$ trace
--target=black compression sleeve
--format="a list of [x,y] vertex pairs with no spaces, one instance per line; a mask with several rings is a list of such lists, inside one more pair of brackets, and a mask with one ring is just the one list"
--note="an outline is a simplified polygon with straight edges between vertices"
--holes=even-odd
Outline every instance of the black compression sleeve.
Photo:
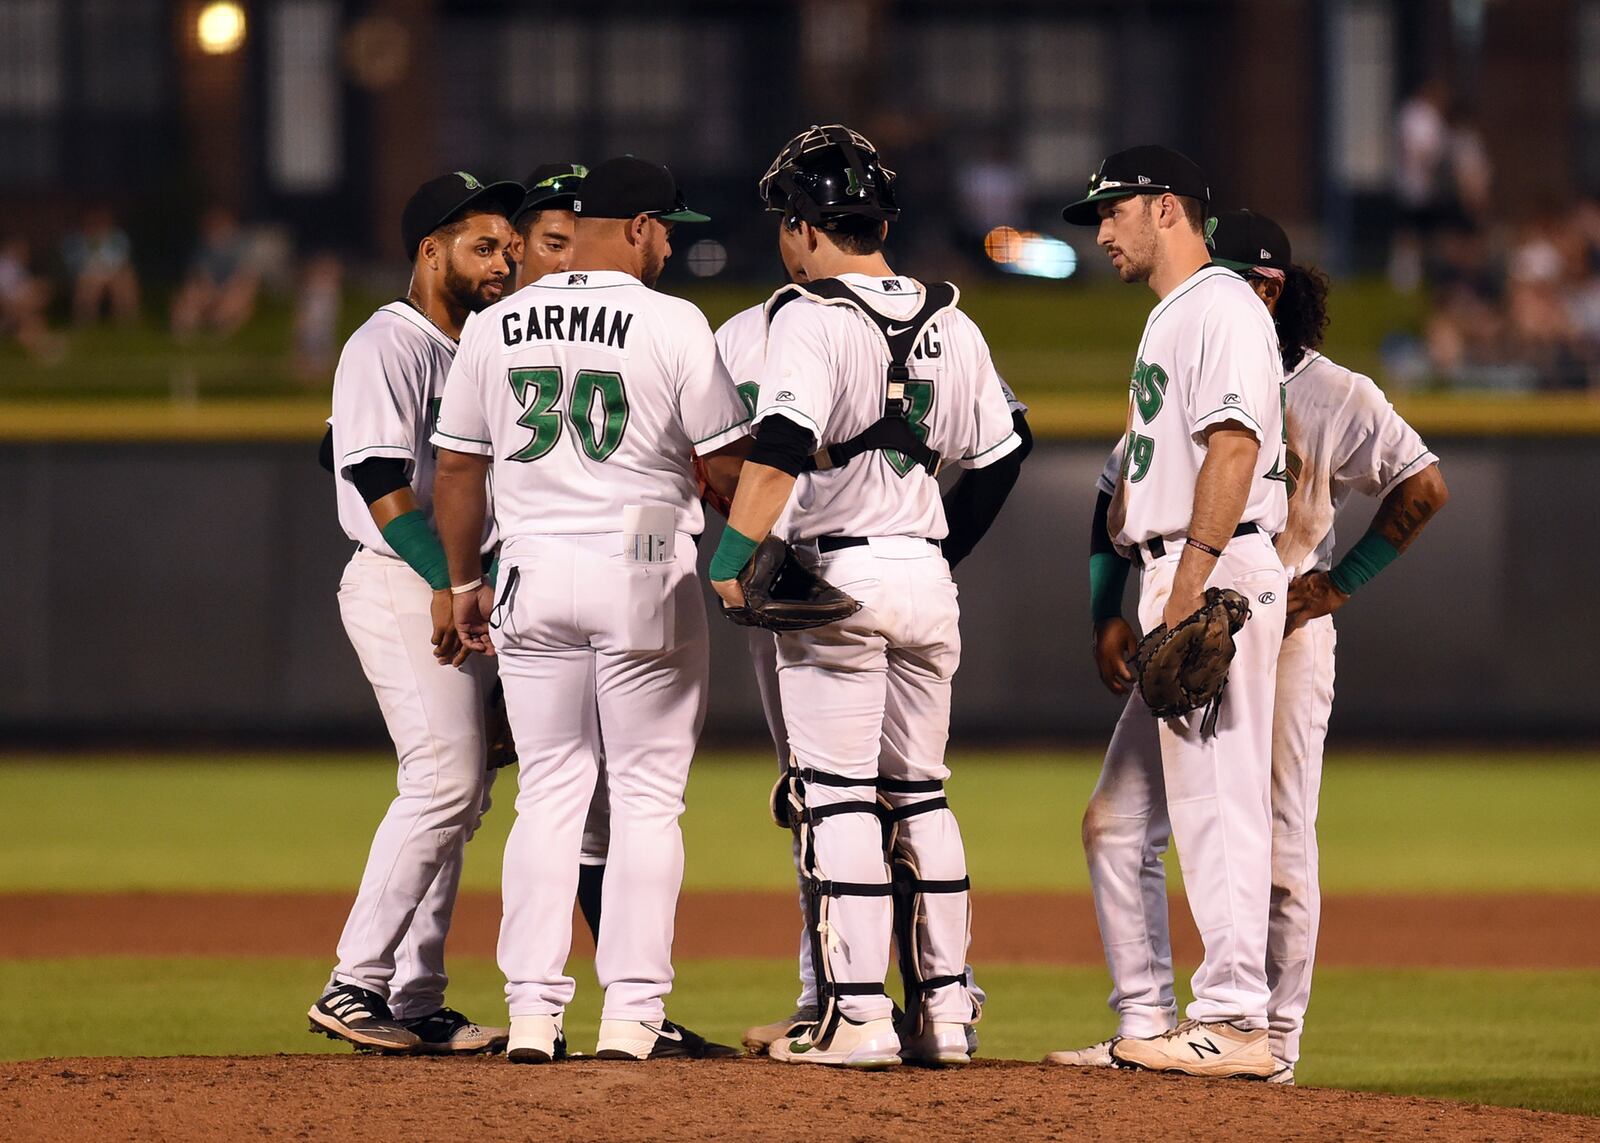
[[1092,519],[1089,552],[1091,556],[1099,554],[1117,554],[1108,532],[1108,515],[1112,496],[1104,491],[1098,491]]
[[327,429],[319,447],[318,460],[322,468],[331,474],[336,472],[333,451],[333,431],[330,424]]
[[946,558],[952,568],[969,555],[996,519],[1018,478],[1023,461],[1031,450],[1033,438],[1021,411],[1013,413],[1014,427],[1022,441],[1021,445],[999,461],[982,469],[966,470],[943,500],[949,533],[941,545]]
[[368,506],[393,492],[408,486],[405,461],[390,457],[377,457],[365,460],[349,469],[349,477]]
[[794,476],[801,472],[814,449],[812,432],[786,417],[775,415],[765,418],[757,428],[754,445],[748,459],[750,463],[762,464]]

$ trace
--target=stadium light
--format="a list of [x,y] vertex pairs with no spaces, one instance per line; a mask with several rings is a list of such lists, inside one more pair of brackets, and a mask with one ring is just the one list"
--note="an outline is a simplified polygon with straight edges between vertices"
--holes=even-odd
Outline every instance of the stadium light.
[[242,5],[231,0],[217,0],[202,7],[196,21],[196,33],[198,45],[203,52],[209,55],[225,55],[237,51],[244,42],[247,28],[246,15]]
[[1004,272],[1059,280],[1071,277],[1077,267],[1077,251],[1063,240],[1031,231],[1021,231],[1005,225],[991,230],[985,237],[985,253]]

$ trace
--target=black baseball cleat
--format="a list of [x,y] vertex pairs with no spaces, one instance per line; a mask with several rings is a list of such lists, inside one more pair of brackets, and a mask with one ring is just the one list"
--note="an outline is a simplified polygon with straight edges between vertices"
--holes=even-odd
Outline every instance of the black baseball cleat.
[[741,1049],[711,1042],[685,1028],[664,1019],[658,1023],[627,1020],[602,1020],[595,1058],[602,1060],[718,1059],[736,1058],[745,1055]]
[[394,1053],[410,1053],[422,1042],[418,1034],[394,1020],[386,1002],[376,992],[349,984],[340,984],[320,998],[308,1011],[311,1032],[346,1041],[359,1048]]
[[402,1027],[414,1033],[420,1041],[413,1051],[417,1054],[448,1055],[464,1055],[497,1053],[505,1049],[509,1035],[508,1028],[479,1026],[454,1009],[442,1008],[435,1012],[421,1017],[399,1021]]

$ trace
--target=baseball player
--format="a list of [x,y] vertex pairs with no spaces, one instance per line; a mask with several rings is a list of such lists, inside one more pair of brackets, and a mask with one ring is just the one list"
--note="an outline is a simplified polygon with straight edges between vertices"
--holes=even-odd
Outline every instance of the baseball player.
[[[604,735],[612,828],[595,969],[605,994],[596,1055],[609,1060],[738,1055],[667,1020],[663,1001],[672,981],[671,944],[684,856],[679,822],[688,770],[705,709],[708,644],[693,541],[703,522],[690,459],[698,448],[715,489],[731,493],[745,449],[749,415],[718,360],[710,328],[697,308],[651,290],[669,253],[673,225],[706,218],[688,209],[668,169],[626,156],[591,168],[574,205],[577,218],[571,271],[541,279],[472,320],[451,373],[435,439],[440,448],[436,503],[455,594],[457,628],[470,648],[497,655],[521,763],[517,815],[503,861],[504,913],[499,948],[512,1021],[508,1054],[515,1062],[549,1062],[566,1054],[563,1014],[575,987],[565,972],[584,821],[595,787],[600,735]],[[502,543],[498,601],[482,584],[473,545],[486,516],[484,477],[491,467]]]
[[[968,882],[960,831],[943,795],[951,684],[960,651],[956,590],[938,543],[949,531],[934,474],[946,456],[969,468],[987,468],[1022,446],[982,336],[956,305],[956,289],[894,275],[882,254],[888,223],[898,217],[892,178],[865,137],[837,125],[811,128],[786,144],[760,185],[763,201],[783,212],[779,249],[799,286],[780,291],[770,304],[766,356],[759,383],[756,439],[710,571],[714,589],[730,608],[744,603],[736,576],[788,508],[781,526],[804,560],[864,605],[842,623],[784,635],[777,643],[778,678],[791,757],[782,801],[799,824],[818,1020],[771,1043],[768,1054],[780,1061],[866,1068],[967,1062],[967,1030],[978,1014],[964,972],[968,935]],[[884,985],[891,932],[890,881],[878,798],[885,800],[897,880],[912,897],[907,945],[917,1003],[901,1038]],[[796,477],[815,462],[791,508]]]
[[[1026,418],[1027,406],[1019,400],[1004,381],[998,378],[1022,446],[987,468],[966,470],[943,500],[950,533],[941,545],[952,572],[978,542],[999,513],[1033,444]],[[765,300],[730,317],[716,332],[719,354],[753,416],[755,411],[760,376],[766,362],[767,306]],[[777,640],[773,633],[753,627],[748,632],[749,649],[766,722],[774,744],[780,772],[788,771],[789,751],[782,711],[777,669]],[[817,987],[809,937],[803,921],[798,960],[801,989],[794,1012],[788,1017],[745,1030],[743,1045],[761,1055],[778,1039],[793,1038],[818,1019]],[[794,837],[794,850],[802,916],[805,912],[805,875],[800,863],[799,836]],[[967,966],[968,986],[980,1008],[986,997]],[[802,285],[807,279],[802,265],[785,265],[793,283]],[[977,1052],[976,1026],[969,1026],[969,1055]],[[775,534],[786,535],[782,520],[774,528]]]
[[[1272,731],[1272,888],[1267,941],[1268,1037],[1274,1064],[1270,1082],[1292,1084],[1310,988],[1320,908],[1315,827],[1323,752],[1333,696],[1335,633],[1332,615],[1362,585],[1406,549],[1449,498],[1436,458],[1370,379],[1337,365],[1317,351],[1326,323],[1327,280],[1318,270],[1293,263],[1288,237],[1275,222],[1247,210],[1219,213],[1212,239],[1214,261],[1241,274],[1267,305],[1278,332],[1286,382],[1288,524],[1275,543],[1290,576],[1286,632],[1280,648]],[[1100,480],[1096,527],[1091,534],[1096,660],[1102,679],[1114,693],[1126,693],[1133,681],[1125,661],[1135,638],[1121,615],[1121,595],[1128,564],[1112,550],[1103,525],[1122,460],[1119,445]],[[1120,818],[1121,808],[1110,799],[1087,815],[1085,836],[1098,866],[1120,865],[1122,883],[1140,883],[1142,894],[1113,906],[1122,910],[1137,902],[1147,916],[1166,916],[1164,882],[1158,857],[1168,839],[1159,819],[1150,819],[1155,831],[1138,842],[1124,831],[1088,831],[1087,822]],[[1134,996],[1146,961],[1165,967],[1160,992],[1172,1012],[1171,952],[1165,928],[1150,927],[1148,947],[1125,943],[1109,956],[1117,996]],[[1353,490],[1383,500],[1366,534],[1337,566],[1332,565],[1334,515]],[[1084,1049],[1052,1054],[1051,1062],[1109,1067],[1114,1039]]]
[[[406,204],[400,230],[414,272],[405,298],[382,306],[345,344],[334,380],[331,427],[339,520],[356,548],[340,582],[339,601],[344,625],[379,703],[399,760],[398,791],[374,837],[358,894],[338,944],[338,961],[325,992],[309,1010],[311,1029],[365,1048],[402,1052],[473,1053],[499,1049],[506,1041],[506,1028],[482,1028],[443,1004],[446,977],[443,953],[460,874],[463,846],[480,821],[488,796],[484,710],[494,666],[481,656],[469,656],[454,630],[447,567],[432,521],[434,451],[429,441],[446,377],[466,318],[499,299],[510,274],[508,214],[522,202],[523,187],[510,181],[485,185],[463,171],[426,182]],[[473,539],[474,559],[493,547],[492,529],[485,525]]]
[[[1124,457],[1106,513],[1107,538],[1140,564],[1140,620],[1144,630],[1175,625],[1199,609],[1206,587],[1233,588],[1248,600],[1251,615],[1235,638],[1237,651],[1212,727],[1201,711],[1158,721],[1135,690],[1118,723],[1082,827],[1101,934],[1113,976],[1120,1037],[1108,1048],[1115,1061],[1128,1066],[1201,1075],[1267,1077],[1274,1069],[1268,1042],[1267,922],[1271,879],[1271,737],[1278,650],[1284,629],[1287,576],[1273,543],[1286,521],[1282,406],[1283,371],[1271,315],[1238,274],[1212,263],[1204,234],[1209,192],[1204,174],[1191,160],[1161,146],[1141,146],[1109,156],[1089,184],[1089,194],[1063,211],[1068,222],[1099,227],[1098,239],[1124,282],[1147,282],[1159,300],[1147,320],[1132,376]],[[1164,902],[1154,908],[1162,845],[1145,845],[1169,832],[1176,837],[1190,906],[1205,949],[1187,1020],[1177,1025],[1169,953],[1159,962],[1150,950],[1168,948]],[[1131,844],[1140,860],[1106,860]]]

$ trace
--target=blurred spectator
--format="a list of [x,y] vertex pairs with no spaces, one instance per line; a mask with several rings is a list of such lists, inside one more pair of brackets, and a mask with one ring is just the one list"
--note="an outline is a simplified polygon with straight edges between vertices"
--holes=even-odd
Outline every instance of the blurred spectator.
[[304,268],[297,293],[294,320],[294,349],[296,375],[303,382],[330,382],[338,347],[338,322],[342,301],[342,265],[335,255],[324,253],[311,259]]
[[996,227],[1003,226],[1027,229],[1026,176],[1005,145],[996,140],[990,142],[981,154],[958,173],[956,185],[964,252],[981,260],[983,237]]
[[51,358],[59,353],[60,343],[50,335],[45,318],[45,311],[49,298],[47,281],[33,273],[27,241],[21,237],[11,237],[0,241],[0,338],[14,338],[24,351],[34,357]]
[[1565,388],[1583,385],[1585,378],[1580,359],[1578,331],[1568,304],[1569,273],[1562,249],[1567,220],[1555,211],[1545,211],[1519,229],[1508,262],[1507,308],[1511,355],[1534,371],[1542,386]]
[[1447,85],[1435,78],[1426,83],[1400,106],[1396,123],[1396,175],[1395,191],[1398,216],[1390,264],[1390,283],[1401,292],[1412,292],[1421,285],[1424,252],[1443,217],[1444,173],[1449,141],[1449,128],[1446,118],[1449,96]]
[[115,222],[110,212],[102,207],[87,211],[81,229],[68,235],[62,246],[62,257],[72,284],[73,319],[80,325],[95,323],[106,313],[120,323],[129,325],[138,318],[139,285],[131,259],[131,244],[127,235]]
[[174,335],[181,341],[189,341],[197,332],[208,331],[226,337],[237,331],[254,313],[260,274],[254,263],[250,242],[235,216],[226,208],[214,207],[206,212],[201,224],[201,244],[173,301],[171,322]]

